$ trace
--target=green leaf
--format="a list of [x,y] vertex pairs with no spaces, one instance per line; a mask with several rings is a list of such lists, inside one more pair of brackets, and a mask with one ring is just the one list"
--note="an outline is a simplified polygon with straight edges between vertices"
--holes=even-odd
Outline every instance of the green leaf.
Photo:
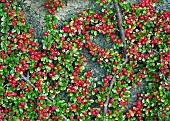
[[35,91],[38,91],[38,88],[36,86]]
[[5,40],[6,39],[8,35],[6,34],[2,36],[1,35],[1,40]]
[[107,2],[111,2],[111,0],[107,0]]
[[61,57],[58,57],[58,60],[61,61]]
[[62,87],[59,89],[63,90],[66,90],[66,87]]
[[80,72],[83,72],[81,71],[85,70],[85,66],[81,66],[80,68]]
[[6,33],[6,31],[3,27],[1,30],[2,33]]
[[100,0],[97,0],[96,3],[96,4],[100,4]]
[[13,74],[14,72],[14,70],[10,70],[10,74]]
[[19,20],[17,23],[18,26],[21,26],[22,24]]
[[57,9],[58,12],[60,10],[60,6],[58,6]]
[[6,21],[6,17],[4,15],[1,19],[1,21]]
[[2,22],[1,25],[2,26],[6,26],[6,22]]
[[1,49],[5,51],[6,52],[7,51],[7,47],[5,42],[1,42]]
[[0,87],[0,95],[4,95],[3,94],[5,91],[6,90],[2,87]]
[[94,31],[94,36],[97,36],[97,31]]
[[56,75],[52,77],[52,80],[57,80],[60,76],[56,74]]

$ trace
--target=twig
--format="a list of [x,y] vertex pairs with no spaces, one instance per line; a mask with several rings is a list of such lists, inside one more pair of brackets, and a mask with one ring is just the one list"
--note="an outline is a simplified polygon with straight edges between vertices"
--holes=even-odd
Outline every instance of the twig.
[[159,55],[161,54],[157,51],[158,50],[153,49],[151,49],[151,50]]
[[27,71],[27,78],[29,81],[29,71]]
[[122,16],[120,8],[117,2],[114,1],[116,12],[118,21],[118,25],[121,39],[123,41],[124,45],[123,52],[125,56],[125,59],[122,65],[122,66],[126,64],[128,61],[128,55],[126,53],[127,45],[125,40],[125,36],[124,29],[122,26],[123,20],[122,21]]
[[22,73],[21,76],[26,82],[28,82],[33,88],[37,88],[30,82],[30,80],[26,78]]
[[[123,52],[125,56],[125,59],[121,66],[122,68],[128,61],[128,54],[127,56],[126,51],[127,45],[125,39],[125,35],[124,30],[122,26],[122,16],[120,8],[117,2],[114,1],[116,12],[118,21],[118,25],[121,39],[123,41],[124,45]],[[104,105],[104,112],[103,116],[104,114],[103,118],[104,116],[104,121],[106,121],[106,114],[108,110],[108,106],[110,98],[111,89],[113,88],[113,84],[116,76],[116,74],[115,74],[112,79],[110,83],[109,90],[106,100],[105,104]]]
[[[29,78],[26,78],[22,73],[21,76],[27,82],[35,89],[36,87],[30,82]],[[61,114],[63,118],[65,119],[65,121],[68,121],[68,119],[63,114]],[[55,102],[53,100],[52,101],[47,97],[46,100],[48,100],[51,103]],[[28,73],[27,73],[28,74]],[[27,75],[28,76],[28,75]],[[39,92],[39,91],[38,91]]]
[[128,61],[128,55],[126,53],[125,58],[125,59],[123,63],[122,64],[123,67]]
[[108,95],[106,101],[104,105],[104,121],[106,121],[106,114],[108,109],[108,105],[110,98],[111,88],[112,90],[114,79],[115,81],[116,74],[115,74],[112,79],[110,84],[109,89]]
[[124,45],[124,51],[126,51],[126,44],[125,37],[124,28],[122,26],[123,21],[122,20],[122,16],[120,8],[117,2],[114,1],[116,12],[118,21],[118,25],[121,39],[123,41]]

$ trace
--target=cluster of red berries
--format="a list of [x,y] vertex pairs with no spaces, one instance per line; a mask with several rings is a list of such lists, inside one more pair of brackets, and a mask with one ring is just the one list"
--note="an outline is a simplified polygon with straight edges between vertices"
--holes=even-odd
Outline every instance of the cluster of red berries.
[[47,0],[45,4],[45,6],[49,11],[50,13],[54,15],[56,10],[58,10],[61,6],[62,8],[63,4],[62,0]]

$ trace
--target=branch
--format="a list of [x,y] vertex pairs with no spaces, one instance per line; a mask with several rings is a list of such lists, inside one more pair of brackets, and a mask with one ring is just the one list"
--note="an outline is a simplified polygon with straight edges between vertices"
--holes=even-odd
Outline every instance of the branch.
[[29,71],[27,71],[27,78],[29,81]]
[[[30,82],[29,78],[27,78],[22,74],[21,73],[21,77],[27,82],[35,89],[36,87]],[[55,102],[53,100],[51,101],[47,96],[46,100],[47,100],[51,103]],[[62,114],[61,113],[62,117],[66,120],[64,121],[68,121],[68,119]],[[29,71],[27,74],[28,77],[29,73]],[[39,92],[39,91],[38,90],[38,92]]]
[[[121,39],[123,41],[124,45],[123,51],[125,58],[125,59],[121,66],[122,68],[128,61],[128,55],[126,53],[127,45],[125,39],[125,35],[124,30],[122,26],[122,16],[120,8],[117,2],[114,1],[116,12],[118,21],[118,25]],[[109,91],[107,96],[106,101],[104,105],[104,115],[103,113],[104,117],[104,121],[106,121],[106,114],[108,110],[108,106],[110,98],[111,89],[113,88],[113,84],[116,76],[116,74],[115,74],[112,79],[109,87]]]
[[124,51],[126,51],[126,44],[125,37],[124,28],[122,26],[123,21],[122,20],[122,16],[120,8],[117,2],[114,1],[116,12],[118,21],[118,25],[121,39],[123,41],[124,45]]
[[128,61],[128,55],[126,53],[127,45],[125,40],[125,36],[124,29],[122,26],[123,20],[122,21],[122,16],[120,8],[117,2],[115,2],[115,0],[114,1],[115,7],[118,21],[118,25],[121,39],[123,41],[124,45],[123,52],[125,56],[125,60],[122,65],[122,66],[126,64]]
[[104,105],[104,121],[106,121],[106,114],[108,110],[108,106],[110,98],[111,88],[112,90],[114,79],[115,81],[116,74],[115,74],[112,79],[110,84],[109,89],[108,95],[106,101]]
[[26,82],[28,82],[33,88],[37,88],[30,82],[30,80],[26,78],[22,73],[21,76]]

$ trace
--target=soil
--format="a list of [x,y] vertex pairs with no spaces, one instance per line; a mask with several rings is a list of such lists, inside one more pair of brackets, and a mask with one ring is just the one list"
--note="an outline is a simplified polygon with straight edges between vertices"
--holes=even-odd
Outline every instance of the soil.
[[[46,8],[44,7],[45,1],[46,0],[19,0],[19,4],[23,10],[24,11],[27,22],[30,24],[30,27],[34,28],[34,38],[37,39],[39,40],[37,41],[41,41],[43,36],[43,23],[44,23],[43,19],[46,14],[48,14],[48,12]],[[96,3],[95,5],[95,0],[64,0],[65,4],[62,9],[58,12],[56,13],[56,17],[57,17],[59,21],[56,23],[58,27],[61,27],[63,25],[64,21],[70,21],[68,20],[72,17],[71,16],[75,15],[80,12],[86,9],[88,9],[90,8],[100,12],[100,5],[99,7]],[[92,57],[91,56],[85,48],[84,47],[81,51],[81,53],[83,53],[87,59],[87,63],[86,67],[89,71],[89,69],[94,70],[93,74],[93,78],[95,83],[99,80],[100,80],[107,74],[105,68],[101,68],[98,63],[92,61]],[[130,89],[131,95],[131,99],[130,101],[123,111],[124,112],[131,108],[133,104],[137,99],[137,93],[145,90],[145,85],[148,83],[144,82],[143,82],[142,86],[141,86],[137,88],[132,88]],[[106,39],[107,38],[103,35],[97,35],[99,36],[95,37],[92,41],[97,45],[105,49],[108,48],[112,48],[112,44],[113,43],[104,41],[102,41]],[[170,0],[162,0],[164,1],[164,5],[160,3],[155,6],[155,9],[160,10],[165,10],[170,9]],[[129,3],[136,2],[138,1],[136,0],[128,0]],[[114,7],[113,4],[109,4],[111,9],[112,8]]]

